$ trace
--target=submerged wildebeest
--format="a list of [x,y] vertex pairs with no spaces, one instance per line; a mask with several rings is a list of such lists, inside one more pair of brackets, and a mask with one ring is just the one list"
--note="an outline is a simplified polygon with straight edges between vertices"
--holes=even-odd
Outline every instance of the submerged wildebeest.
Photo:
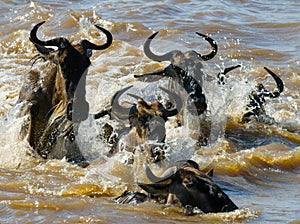
[[201,171],[198,164],[191,160],[186,160],[182,161],[179,161],[173,166],[167,169],[161,177],[155,176],[146,164],[146,174],[148,178],[152,183],[150,184],[138,183],[139,186],[149,194],[145,195],[139,192],[129,192],[127,191],[123,194],[115,199],[116,202],[121,203],[139,203],[150,199],[169,204],[180,204],[184,209],[184,213],[188,215],[193,214],[193,211],[196,207],[205,213],[216,212],[228,212],[236,210],[238,208],[232,201],[212,179],[212,170],[205,172]]
[[257,84],[256,89],[251,92],[251,94],[249,94],[249,98],[250,102],[247,105],[247,109],[246,107],[247,112],[243,115],[242,119],[242,123],[250,122],[252,120],[259,121],[257,122],[268,124],[273,124],[275,123],[275,119],[269,116],[266,112],[264,105],[266,101],[265,102],[265,97],[272,98],[276,98],[280,96],[284,89],[284,85],[282,80],[273,72],[269,69],[265,67],[263,68],[272,76],[276,83],[277,87],[273,92],[270,91],[266,89],[262,83]]
[[[217,54],[218,48],[216,42],[211,38],[203,34],[197,32],[195,33],[204,39],[204,40],[208,41],[212,48],[212,51],[206,55],[202,55],[195,51],[191,51],[183,52],[178,50],[174,50],[165,54],[161,55],[157,55],[153,53],[150,49],[150,43],[158,33],[158,31],[149,37],[146,41],[144,45],[144,51],[146,56],[151,59],[158,62],[165,61],[170,61],[170,65],[165,68],[165,69],[142,75],[135,75],[136,78],[142,77],[150,75],[158,75],[164,77],[170,77],[183,88],[187,97],[185,100],[188,111],[195,115],[200,115],[204,113],[207,109],[207,105],[206,98],[203,92],[203,83],[205,78],[211,79],[211,77],[203,72],[203,62],[211,59]],[[201,126],[199,142],[203,145],[207,144],[207,138],[209,135],[210,129],[210,125],[208,121],[204,119],[200,120]],[[228,68],[226,68],[223,73],[219,73],[218,78],[220,79],[220,74],[224,75],[235,68],[239,67],[239,65]],[[176,86],[172,85],[171,88],[178,91]],[[179,121],[180,126],[183,121]]]
[[128,90],[133,86],[129,86],[117,92],[112,98],[110,107],[94,115],[95,118],[99,118],[105,115],[110,115],[111,118],[129,122],[129,128],[121,131],[116,143],[111,152],[112,153],[123,150],[134,152],[136,147],[146,143],[143,148],[147,156],[153,163],[161,160],[165,157],[159,145],[165,141],[166,136],[165,123],[169,117],[175,116],[182,109],[182,102],[180,97],[176,94],[162,87],[159,88],[167,93],[169,97],[174,103],[176,106],[167,110],[160,101],[155,101],[148,103],[141,97],[128,93],[128,95],[138,100],[136,103],[127,103],[126,107],[119,103],[119,98]]
[[[110,32],[100,26],[95,25],[97,29],[101,30],[107,37],[106,43],[99,45],[95,45],[87,40],[83,40],[77,44],[70,43],[67,39],[62,37],[44,41],[40,40],[37,36],[38,29],[45,21],[34,26],[30,34],[30,40],[38,51],[40,53],[32,59],[36,60],[43,59],[46,63],[39,68],[31,70],[20,91],[18,102],[23,104],[23,115],[29,114],[28,121],[24,124],[22,132],[23,136],[27,139],[34,152],[45,159],[62,159],[64,156],[69,162],[79,163],[85,161],[79,149],[75,139],[76,131],[76,127],[79,123],[87,118],[89,111],[89,105],[85,98],[85,86],[87,71],[91,63],[89,58],[92,50],[103,50],[109,47],[112,42],[112,36]],[[49,47],[50,46],[57,47],[57,51]]]

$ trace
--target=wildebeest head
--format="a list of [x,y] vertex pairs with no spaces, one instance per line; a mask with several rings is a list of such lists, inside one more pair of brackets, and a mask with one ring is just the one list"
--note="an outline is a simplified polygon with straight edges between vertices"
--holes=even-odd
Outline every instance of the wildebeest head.
[[276,98],[280,96],[284,89],[284,85],[283,82],[276,74],[266,67],[263,68],[272,76],[276,83],[276,88],[274,91],[270,91],[266,89],[262,83],[257,84],[256,89],[252,91],[250,95],[249,96],[250,101],[246,108],[248,112],[244,114],[242,119],[242,123],[248,122],[254,119],[255,120],[262,123],[271,124],[275,123],[275,120],[267,114],[264,107],[265,102],[265,97],[274,98]]
[[[142,76],[149,75],[159,75],[169,77],[173,79],[182,86],[189,95],[188,103],[195,106],[199,115],[203,113],[207,108],[205,96],[202,91],[203,78],[204,74],[202,70],[203,68],[202,62],[208,60],[212,59],[216,54],[218,49],[217,45],[213,39],[207,36],[200,33],[196,32],[199,36],[208,41],[212,47],[212,51],[206,55],[202,55],[195,51],[191,51],[183,52],[178,50],[174,50],[162,55],[157,55],[153,53],[150,49],[150,43],[158,33],[158,31],[149,37],[146,41],[144,45],[144,51],[146,56],[151,59],[155,61],[170,61],[171,64],[162,70],[142,75]],[[137,77],[142,77],[140,76],[134,76]]]
[[159,88],[167,93],[171,101],[173,101],[175,106],[171,108],[166,108],[160,101],[147,102],[141,97],[128,93],[128,95],[138,100],[136,103],[131,103],[125,102],[126,106],[119,102],[119,98],[129,89],[133,86],[129,86],[117,92],[112,98],[110,108],[102,110],[93,117],[98,118],[109,114],[112,119],[116,119],[123,122],[129,122],[129,129],[121,134],[114,150],[119,151],[123,149],[130,151],[134,151],[135,147],[144,143],[149,140],[146,151],[151,157],[155,157],[152,150],[151,143],[164,143],[166,132],[165,127],[165,123],[169,117],[174,116],[181,110],[182,106],[181,98],[176,94],[162,87]]
[[[138,101],[129,107],[124,107],[118,103],[120,97],[123,92],[122,90],[115,98],[115,103],[113,107],[116,116],[120,118],[128,117],[130,128],[135,130],[138,137],[142,139],[159,140],[164,140],[165,130],[165,123],[169,117],[174,116],[180,111],[182,106],[182,102],[179,96],[172,92],[162,87],[159,87],[170,96],[171,100],[175,100],[175,108],[166,109],[161,102],[155,101],[148,103],[142,98],[133,94],[128,93],[128,95],[137,99]],[[124,89],[126,90],[132,87],[132,86]]]
[[[107,42],[102,45],[96,45],[86,40],[82,40],[79,44],[73,45],[65,38],[60,37],[45,41],[39,40],[36,35],[38,29],[45,21],[35,25],[30,34],[30,39],[40,53],[39,57],[46,59],[58,65],[60,74],[63,77],[59,77],[62,81],[56,85],[60,85],[57,90],[63,92],[59,94],[67,99],[65,99],[69,104],[68,113],[69,111],[69,119],[83,120],[87,118],[88,110],[88,105],[85,99],[85,83],[87,72],[87,70],[91,63],[89,58],[92,54],[91,50],[102,50],[108,48],[112,42],[112,36],[110,32],[99,26],[94,25],[107,36]],[[81,113],[74,114],[72,110],[72,105],[77,99],[81,106],[77,108],[82,108]],[[56,46],[58,49],[47,48],[47,46]]]
[[[30,118],[28,130],[28,139],[31,146],[44,158],[55,158],[72,157],[73,152],[77,146],[73,145],[75,133],[73,128],[74,124],[86,119],[88,115],[89,106],[85,98],[85,86],[87,71],[91,63],[89,58],[92,50],[102,50],[108,48],[112,42],[112,36],[110,32],[99,26],[95,25],[97,29],[101,30],[106,35],[107,39],[106,43],[102,45],[95,45],[87,40],[83,40],[78,44],[71,44],[67,39],[62,37],[51,39],[46,41],[40,40],[37,36],[38,28],[45,22],[41,22],[33,27],[30,33],[30,40],[40,53],[32,59],[36,60],[41,58],[48,63],[40,70],[31,70],[28,78],[25,82],[20,92],[19,98],[19,102],[28,102],[30,114]],[[70,142],[70,147],[65,146],[66,139]],[[55,146],[61,149],[54,150]],[[56,47],[56,50],[50,47]],[[61,148],[69,148],[64,150]]]
[[190,159],[186,161],[180,161],[175,165],[166,170],[162,177],[155,176],[146,164],[146,172],[147,176],[152,183],[152,184],[137,183],[138,185],[152,196],[156,197],[161,196],[165,196],[167,199],[167,203],[175,203],[177,202],[184,207],[189,206],[196,207],[206,213],[211,212],[227,212],[232,211],[238,208],[222,190],[211,178],[212,172],[205,173],[200,170],[198,164]]

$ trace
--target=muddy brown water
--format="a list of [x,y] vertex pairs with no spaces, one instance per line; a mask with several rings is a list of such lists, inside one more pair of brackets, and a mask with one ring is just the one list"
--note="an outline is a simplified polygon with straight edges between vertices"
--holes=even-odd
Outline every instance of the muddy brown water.
[[[300,135],[299,97],[300,79],[300,36],[299,1],[217,1],[175,0],[153,1],[108,1],[104,3],[95,0],[83,1],[35,1],[5,0],[1,2],[0,35],[0,168],[0,223],[183,223],[201,223],[224,222],[247,223],[300,223]],[[181,208],[148,202],[138,205],[117,205],[110,199],[128,189],[140,190],[134,182],[147,180],[144,173],[142,154],[137,152],[134,164],[127,166],[124,162],[130,153],[122,152],[110,158],[106,157],[110,146],[97,137],[102,123],[90,118],[82,123],[78,138],[81,151],[92,162],[90,167],[84,169],[60,160],[41,161],[27,155],[28,143],[19,139],[19,133],[23,118],[17,118],[18,107],[16,103],[22,82],[31,68],[30,60],[37,52],[29,40],[29,33],[33,25],[43,20],[47,21],[40,29],[38,34],[41,39],[62,36],[78,41],[84,38],[97,43],[102,43],[104,37],[97,32],[93,25],[98,24],[110,30],[114,37],[114,45],[102,52],[93,52],[92,61],[87,80],[87,97],[91,112],[96,112],[108,103],[114,92],[127,85],[134,84],[135,92],[144,95],[145,99],[153,99],[157,83],[145,83],[135,79],[134,75],[141,74],[163,68],[167,63],[152,62],[143,54],[142,46],[146,38],[154,31],[160,31],[152,45],[154,52],[161,53],[176,49],[185,51],[192,49],[202,52],[209,52],[209,47],[194,32],[208,34],[218,42],[219,50],[217,57],[205,63],[205,71],[213,76],[225,67],[241,64],[241,68],[232,72],[226,79],[228,86],[220,90],[214,83],[207,83],[204,88],[207,95],[209,108],[213,121],[213,129],[208,146],[195,150],[194,141],[184,128],[174,129],[171,121],[167,125],[167,159],[163,167],[179,159],[195,159],[201,167],[212,166],[215,171],[214,179],[240,208],[235,212],[189,216],[183,216]],[[257,124],[242,125],[238,123],[247,102],[247,94],[260,81],[271,90],[275,88],[274,82],[262,67],[266,66],[278,74],[285,83],[285,90],[278,99],[267,99],[266,110],[278,123],[272,126]],[[163,169],[156,165],[150,165],[157,174]],[[43,62],[39,61],[32,68],[38,70]]]

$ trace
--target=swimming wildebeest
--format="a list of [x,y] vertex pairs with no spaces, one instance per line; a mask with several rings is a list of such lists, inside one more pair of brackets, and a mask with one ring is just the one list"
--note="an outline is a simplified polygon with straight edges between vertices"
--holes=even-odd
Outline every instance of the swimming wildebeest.
[[[88,102],[85,99],[85,85],[88,68],[91,65],[90,58],[92,50],[103,50],[109,47],[112,42],[112,36],[110,32],[97,25],[94,26],[106,35],[107,39],[106,43],[99,45],[95,45],[87,40],[83,40],[77,44],[70,43],[67,39],[62,37],[51,39],[46,41],[40,40],[37,36],[38,29],[45,21],[34,26],[30,33],[30,40],[38,51],[40,53],[33,58],[34,62],[38,59],[43,59],[46,63],[39,68],[31,70],[20,91],[18,103],[23,103],[23,115],[29,114],[28,121],[23,127],[22,134],[28,141],[34,152],[45,159],[61,159],[65,157],[71,162],[79,163],[85,160],[78,147],[75,139],[76,131],[76,127],[79,123],[87,118],[89,110]],[[48,46],[57,47],[56,50]]]
[[[170,61],[170,65],[165,68],[165,69],[142,75],[135,75],[136,78],[152,75],[158,75],[164,77],[170,77],[183,88],[188,97],[184,100],[186,103],[186,109],[194,115],[202,115],[207,109],[206,95],[203,92],[203,83],[205,78],[210,79],[213,78],[203,72],[203,62],[212,59],[217,54],[218,48],[216,42],[211,38],[203,34],[197,32],[195,33],[207,41],[208,41],[212,48],[212,51],[206,55],[202,55],[195,51],[191,51],[183,52],[178,50],[174,50],[162,55],[157,55],[152,52],[150,48],[150,43],[158,33],[157,31],[147,39],[144,45],[144,52],[147,57],[155,61]],[[202,145],[206,145],[210,130],[210,125],[208,120],[202,119],[200,121],[200,134],[199,143]],[[239,65],[224,69],[223,73],[219,73],[218,78],[221,79],[221,74],[224,75],[235,68],[239,67]],[[178,88],[172,84],[171,88],[179,92]],[[181,117],[180,125],[183,123]]]
[[256,89],[252,91],[249,95],[250,102],[247,105],[247,112],[243,115],[242,119],[242,123],[250,122],[251,120],[255,120],[262,123],[269,124],[274,124],[275,122],[274,118],[270,117],[266,112],[264,105],[266,101],[265,102],[265,97],[274,98],[280,97],[280,93],[282,93],[284,89],[284,85],[282,80],[273,72],[269,69],[265,67],[263,68],[272,76],[276,83],[277,87],[273,92],[270,91],[266,89],[262,83],[257,84]]
[[119,98],[128,90],[133,86],[129,86],[117,92],[112,98],[110,107],[94,115],[95,118],[99,118],[105,115],[109,114],[112,119],[117,119],[121,121],[129,121],[129,129],[126,129],[120,134],[116,145],[111,152],[125,150],[133,152],[137,146],[147,143],[144,147],[149,148],[149,150],[145,149],[148,158],[156,162],[164,158],[160,149],[156,143],[164,143],[166,135],[165,124],[169,117],[175,116],[182,109],[182,102],[180,97],[176,94],[162,87],[159,88],[167,93],[171,101],[174,101],[175,107],[168,109],[165,108],[162,103],[157,100],[149,103],[147,102],[141,97],[128,93],[128,95],[138,100],[136,103],[127,103],[126,107],[119,103]]
[[139,77],[147,75],[157,75],[169,77],[173,78],[174,80],[182,86],[188,95],[188,104],[195,105],[198,115],[202,114],[206,109],[207,107],[205,95],[204,95],[202,90],[203,80],[205,75],[202,70],[203,66],[202,62],[212,59],[217,53],[218,48],[217,45],[213,39],[207,36],[197,32],[196,33],[201,37],[209,42],[213,50],[208,55],[202,55],[195,51],[191,51],[183,52],[178,50],[174,50],[162,55],[157,55],[152,52],[150,48],[151,42],[158,33],[158,31],[149,37],[146,41],[144,45],[144,52],[147,57],[155,61],[161,62],[162,61],[170,61],[170,65],[165,68],[165,69],[142,75],[137,75],[134,77]]
[[[180,204],[184,209],[185,214],[189,215],[193,214],[193,209],[196,207],[205,213],[216,212],[228,212],[236,210],[238,208],[232,201],[212,179],[212,170],[206,173],[200,170],[198,164],[191,160],[186,160],[182,161],[179,161],[173,166],[167,169],[161,177],[155,176],[146,164],[146,174],[148,178],[152,183],[150,184],[138,183],[139,186],[148,193],[148,198],[151,199],[169,204]],[[124,194],[114,199],[119,203],[138,203],[147,200],[147,196],[137,192],[124,192]]]

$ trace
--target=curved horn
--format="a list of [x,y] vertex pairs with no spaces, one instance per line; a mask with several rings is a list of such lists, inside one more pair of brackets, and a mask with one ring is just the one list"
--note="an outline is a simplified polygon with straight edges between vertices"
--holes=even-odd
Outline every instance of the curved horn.
[[183,105],[182,100],[179,96],[180,95],[178,95],[167,89],[162,87],[158,87],[161,89],[169,95],[169,97],[175,101],[176,107],[174,109],[166,110],[164,112],[164,116],[169,117],[174,116],[179,113],[179,112],[181,109]]
[[40,26],[46,22],[44,21],[39,23],[34,26],[30,33],[30,41],[37,45],[46,46],[57,46],[59,48],[65,48],[70,45],[69,41],[67,39],[63,38],[56,38],[46,41],[39,40],[37,37],[37,31]]
[[237,65],[235,66],[229,67],[224,69],[223,74],[226,75],[226,74],[234,69],[239,68],[237,67],[241,67],[241,65]]
[[81,46],[86,49],[99,50],[103,50],[107,48],[112,44],[113,38],[111,33],[107,30],[97,25],[95,25],[95,27],[103,32],[106,36],[107,40],[105,44],[101,45],[96,45],[87,40],[82,40],[81,42]]
[[159,75],[163,76],[163,75],[165,71],[165,69],[161,70],[158,70],[153,72],[147,73],[140,75],[134,75],[134,78],[139,78],[144,76]]
[[275,81],[277,85],[278,91],[279,93],[283,92],[284,88],[284,84],[283,82],[276,74],[266,67],[263,68],[272,76]]
[[123,93],[127,91],[129,89],[133,87],[133,85],[129,86],[116,92],[112,98],[111,105],[112,105],[111,112],[112,113],[117,116],[117,117],[121,119],[125,119],[128,118],[129,114],[131,108],[130,107],[126,108],[127,107],[122,107],[119,103],[119,99]]
[[144,44],[144,52],[147,57],[155,61],[161,62],[162,61],[170,61],[172,59],[173,51],[170,52],[163,55],[157,55],[153,53],[150,49],[150,46],[151,42],[158,33],[160,31],[157,31],[149,37],[148,38]]
[[138,100],[142,99],[143,98],[139,96],[134,94],[128,93],[126,94]]
[[181,169],[188,167],[196,169],[200,171],[200,167],[198,163],[192,160],[179,160],[180,161],[176,161],[174,164],[174,166],[176,166],[178,170]]
[[202,55],[195,51],[194,51],[198,56],[199,57],[203,60],[206,61],[211,59],[217,54],[218,48],[217,44],[216,43],[213,39],[206,35],[202,34],[198,32],[195,33],[200,36],[205,40],[208,41],[212,48],[212,49],[211,53],[210,53],[206,55]]
[[36,48],[41,54],[45,55],[49,55],[49,53],[54,51],[55,50],[51,48],[47,48],[45,47],[40,45],[34,44]]
[[239,68],[237,67],[241,67],[241,65],[237,65],[235,66],[230,67],[226,68],[225,68],[223,72],[219,72],[217,76],[218,82],[218,84],[222,84],[223,86],[225,84],[224,79],[224,78],[226,74],[234,69]]
[[192,167],[198,170],[200,170],[200,168],[198,164],[199,163],[194,162],[196,161],[190,160],[180,160],[182,161],[177,161],[176,165],[177,163],[177,167],[178,166],[182,168],[187,167]]
[[151,170],[148,165],[145,164],[145,171],[148,178],[151,182],[156,183],[162,182],[172,177],[177,172],[178,168],[175,166],[169,168],[163,173],[162,177],[159,177],[155,176]]

